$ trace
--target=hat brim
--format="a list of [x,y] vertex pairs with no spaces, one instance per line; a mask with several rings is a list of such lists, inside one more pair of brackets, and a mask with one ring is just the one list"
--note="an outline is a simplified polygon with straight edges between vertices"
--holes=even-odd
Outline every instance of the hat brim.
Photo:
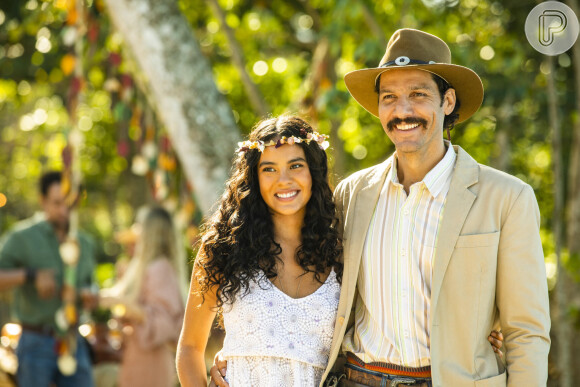
[[470,117],[478,110],[482,103],[484,94],[482,82],[478,75],[472,70],[462,66],[450,64],[426,64],[424,65],[411,65],[374,68],[358,70],[350,72],[345,75],[345,81],[347,88],[356,101],[370,113],[378,118],[378,97],[375,91],[375,81],[378,75],[384,72],[392,70],[409,69],[422,70],[436,74],[443,78],[455,89],[456,95],[460,103],[460,107],[457,112],[459,116],[457,122],[462,122],[466,120]]

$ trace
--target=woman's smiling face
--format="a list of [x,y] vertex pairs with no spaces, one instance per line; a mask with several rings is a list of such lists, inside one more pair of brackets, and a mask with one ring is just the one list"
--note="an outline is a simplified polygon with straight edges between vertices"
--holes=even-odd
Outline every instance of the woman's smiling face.
[[268,206],[273,217],[280,216],[297,216],[303,219],[306,211],[306,206],[312,194],[312,179],[304,151],[300,145],[290,145],[286,144],[277,148],[273,146],[267,146],[262,153],[258,165],[258,176],[261,196]]

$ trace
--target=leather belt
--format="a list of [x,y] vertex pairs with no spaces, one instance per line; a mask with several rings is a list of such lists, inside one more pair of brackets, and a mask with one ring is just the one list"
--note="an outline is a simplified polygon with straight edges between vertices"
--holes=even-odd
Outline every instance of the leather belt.
[[344,370],[347,382],[343,384],[349,387],[349,382],[354,386],[387,387],[404,386],[427,387],[431,385],[431,370],[430,366],[418,367],[420,368],[402,366],[381,362],[366,363],[349,351],[346,355],[346,362],[344,366]]
[[[345,367],[346,379],[361,385],[372,387],[392,387],[401,386],[424,387],[429,387],[428,379],[422,378],[414,378],[405,376],[391,375],[377,375],[373,373],[365,372],[356,370],[349,367]],[[348,382],[344,384],[348,386]]]

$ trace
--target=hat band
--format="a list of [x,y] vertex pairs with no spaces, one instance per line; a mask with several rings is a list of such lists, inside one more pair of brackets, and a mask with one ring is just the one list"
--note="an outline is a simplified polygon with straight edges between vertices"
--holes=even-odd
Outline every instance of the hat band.
[[420,65],[431,64],[435,64],[438,62],[432,61],[424,61],[415,59],[411,59],[405,56],[400,56],[394,60],[386,62],[379,67],[401,66],[404,66],[412,64]]

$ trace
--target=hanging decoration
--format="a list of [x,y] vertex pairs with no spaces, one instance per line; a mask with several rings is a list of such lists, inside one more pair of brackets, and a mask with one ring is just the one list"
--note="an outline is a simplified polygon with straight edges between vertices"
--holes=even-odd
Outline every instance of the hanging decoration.
[[83,42],[86,30],[85,21],[85,9],[83,0],[60,0],[58,5],[67,10],[67,20],[68,30],[64,37],[74,37],[74,54],[67,54],[61,61],[61,68],[66,76],[74,72],[69,89],[67,105],[72,126],[68,134],[68,145],[62,150],[63,174],[61,185],[66,202],[70,209],[69,231],[65,240],[60,243],[59,251],[64,267],[64,277],[61,292],[62,307],[56,311],[55,320],[59,335],[56,349],[58,354],[57,365],[62,375],[73,375],[78,367],[76,358],[79,314],[77,307],[78,296],[77,291],[77,265],[80,255],[80,247],[78,241],[78,216],[76,205],[80,197],[81,176],[80,159],[80,149],[83,143],[83,136],[78,127],[78,107],[82,104],[84,96],[84,84],[82,60],[84,47]]

